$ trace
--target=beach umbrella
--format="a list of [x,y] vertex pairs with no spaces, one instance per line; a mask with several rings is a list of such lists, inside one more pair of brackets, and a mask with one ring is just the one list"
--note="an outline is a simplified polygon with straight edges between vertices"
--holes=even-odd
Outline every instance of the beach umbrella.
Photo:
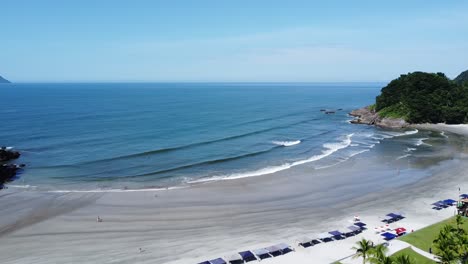
[[406,232],[406,229],[402,227],[398,227],[400,228],[396,228],[395,231],[397,234],[404,233]]

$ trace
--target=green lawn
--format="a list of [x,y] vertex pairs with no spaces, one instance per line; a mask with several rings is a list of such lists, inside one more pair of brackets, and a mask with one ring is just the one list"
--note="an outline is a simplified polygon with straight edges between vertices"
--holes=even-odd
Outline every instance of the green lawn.
[[401,255],[407,255],[414,260],[414,263],[423,264],[433,264],[438,263],[421,255],[416,252],[409,247],[408,247],[393,254],[392,257],[395,257]]
[[[440,230],[444,225],[449,224],[456,226],[455,221],[455,216],[449,219],[435,224],[408,234],[401,237],[399,239],[406,242],[411,244],[425,251],[429,251],[429,248],[432,247],[432,243],[439,233]],[[463,228],[468,231],[468,219],[465,218],[464,220]]]

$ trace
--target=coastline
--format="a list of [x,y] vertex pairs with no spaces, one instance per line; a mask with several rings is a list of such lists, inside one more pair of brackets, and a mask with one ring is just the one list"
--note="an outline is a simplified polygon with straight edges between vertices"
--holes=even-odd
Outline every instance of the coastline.
[[455,125],[447,124],[440,123],[438,124],[414,124],[409,127],[412,127],[418,129],[433,130],[431,131],[445,132],[445,131],[465,136],[468,136],[468,124],[453,124]]
[[[194,263],[223,256],[237,251],[267,246],[282,242],[293,244],[296,238],[304,235],[311,236],[324,232],[349,226],[353,216],[357,214],[371,227],[381,224],[378,217],[391,212],[404,212],[407,218],[397,223],[414,230],[454,215],[448,209],[441,212],[431,210],[430,204],[437,200],[456,197],[458,189],[468,190],[468,177],[465,173],[468,169],[461,156],[429,169],[431,176],[404,186],[384,187],[400,178],[392,176],[387,182],[381,182],[382,189],[367,190],[375,172],[363,176],[359,185],[351,185],[356,180],[344,178],[327,189],[323,189],[320,183],[326,181],[328,173],[352,174],[364,170],[365,165],[353,163],[341,165],[331,172],[320,172],[312,179],[296,173],[301,168],[294,168],[274,176],[244,178],[231,181],[221,181],[197,185],[190,188],[163,191],[87,193],[51,193],[11,190],[0,193],[0,198],[4,204],[0,211],[4,216],[0,221],[0,254],[6,257],[3,263],[29,263],[72,262],[79,257],[81,263],[124,263],[128,262],[149,263]],[[351,248],[356,240],[362,237],[374,239],[375,235],[369,230],[356,237],[298,250],[294,253],[264,261],[268,263],[305,263],[313,259],[315,263],[329,263],[352,254]],[[363,189],[363,195],[357,197],[348,195],[353,187]],[[102,223],[95,222],[98,215],[103,219]],[[412,176],[403,172],[400,177]],[[373,171],[373,167],[367,167],[367,171]],[[142,248],[144,252],[139,253],[138,248]],[[318,200],[316,193],[322,194]]]

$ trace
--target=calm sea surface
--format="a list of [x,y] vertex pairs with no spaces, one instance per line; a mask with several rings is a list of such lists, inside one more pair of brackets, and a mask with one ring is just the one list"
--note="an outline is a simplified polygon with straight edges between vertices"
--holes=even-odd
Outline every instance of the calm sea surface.
[[[425,137],[413,129],[402,131],[384,131],[368,126],[349,125],[347,112],[372,103],[383,85],[378,84],[174,84],[151,83],[131,84],[109,83],[104,84],[16,84],[0,85],[1,99],[0,114],[2,118],[0,134],[0,145],[13,146],[24,154],[18,162],[27,164],[27,169],[11,186],[34,186],[45,189],[69,189],[84,190],[88,189],[164,187],[187,185],[198,182],[265,175],[307,164],[315,169],[324,169],[370,151],[384,141],[398,139],[399,145],[388,149],[404,159],[423,144]],[[333,110],[336,114],[325,114],[322,110]]]

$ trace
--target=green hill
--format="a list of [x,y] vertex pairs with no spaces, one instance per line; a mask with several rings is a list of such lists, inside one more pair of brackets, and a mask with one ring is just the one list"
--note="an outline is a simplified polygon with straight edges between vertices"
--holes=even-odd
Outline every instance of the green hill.
[[1,76],[0,77],[0,83],[9,83],[11,82],[5,79]]
[[464,83],[468,83],[468,70],[467,70],[463,72],[457,76],[454,80],[456,83],[460,84]]
[[386,87],[382,88],[381,93],[376,99],[375,109],[378,113],[380,117],[401,118],[410,123],[437,123],[444,122],[449,124],[468,123],[468,86],[464,86],[447,78],[444,73],[436,73],[414,72],[402,75],[398,78],[390,82]]

